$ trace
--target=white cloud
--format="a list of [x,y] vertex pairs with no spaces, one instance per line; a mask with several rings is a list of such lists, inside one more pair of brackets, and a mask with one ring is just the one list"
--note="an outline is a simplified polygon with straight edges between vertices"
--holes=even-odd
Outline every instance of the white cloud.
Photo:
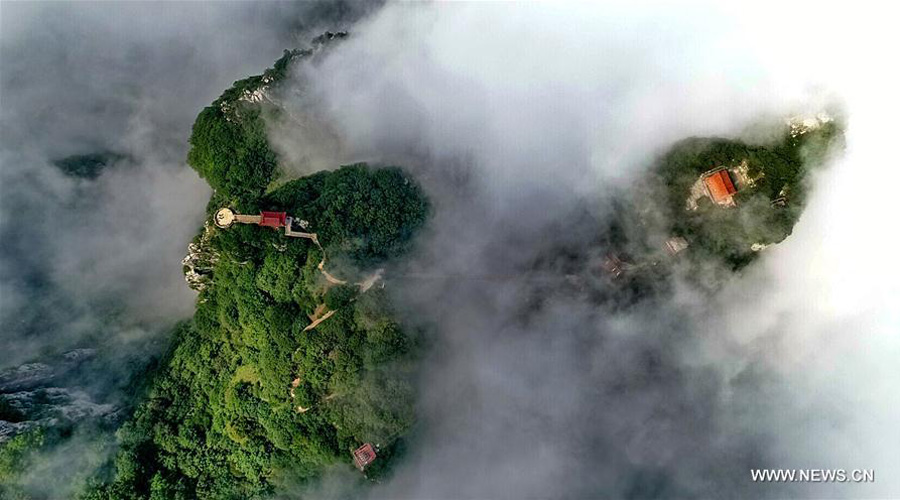
[[[685,327],[644,316],[597,319],[578,299],[546,296],[553,307],[528,314],[520,302],[534,286],[522,281],[517,287],[410,285],[423,309],[439,326],[448,345],[424,383],[426,419],[433,428],[414,461],[386,491],[388,496],[550,496],[602,491],[628,493],[623,474],[595,480],[558,478],[560,469],[579,475],[582,441],[605,443],[597,453],[614,455],[630,449],[631,469],[609,455],[597,464],[625,474],[651,462],[704,496],[712,483],[743,494],[820,496],[832,492],[887,496],[899,493],[896,421],[900,412],[890,393],[900,378],[897,364],[899,312],[895,188],[898,178],[892,147],[897,110],[897,75],[891,52],[898,45],[890,14],[860,5],[833,7],[817,4],[518,4],[391,5],[314,70],[309,101],[343,138],[350,157],[409,163],[421,173],[439,205],[429,264],[448,272],[478,274],[528,259],[554,243],[548,228],[579,233],[568,210],[577,199],[602,199],[599,187],[635,179],[659,150],[685,135],[735,135],[755,119],[812,111],[839,101],[848,119],[846,155],[817,177],[808,209],[791,237],[735,281],[708,308],[697,295],[680,295],[655,311],[693,318],[701,343],[659,339],[659,332]],[[814,485],[810,489],[754,490],[749,484],[749,466],[876,468],[879,481],[870,485]],[[625,395],[608,391],[618,378],[641,380],[644,351],[660,354],[678,382],[667,396],[645,387]],[[446,170],[465,165],[477,188],[462,193],[447,188]],[[552,403],[567,395],[586,398],[600,415],[594,419]],[[710,448],[691,450],[676,435],[692,436],[691,418],[711,420],[710,429],[693,437]],[[573,316],[556,344],[540,336],[541,329]],[[674,410],[673,396],[697,403],[693,417]],[[751,390],[739,384],[753,369],[763,374]],[[610,371],[578,371],[586,356]],[[585,425],[621,425],[620,437]],[[713,366],[722,386],[704,378],[704,368]],[[593,331],[580,349],[565,344]],[[521,377],[547,383],[520,388]],[[616,355],[635,364],[631,369],[616,364]],[[660,485],[662,495],[685,494]],[[673,362],[661,348],[680,353]],[[555,363],[572,364],[572,369],[555,370]],[[521,454],[507,449],[528,442]]]

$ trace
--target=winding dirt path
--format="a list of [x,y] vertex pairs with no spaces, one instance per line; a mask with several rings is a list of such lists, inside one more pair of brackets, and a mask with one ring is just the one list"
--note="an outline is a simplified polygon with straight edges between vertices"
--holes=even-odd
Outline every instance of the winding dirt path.
[[325,257],[323,257],[322,261],[319,263],[318,268],[327,281],[332,284],[338,285],[342,285],[347,283],[346,281],[338,279],[332,275],[326,270],[324,269],[325,261]]
[[[335,285],[342,285],[347,284],[347,281],[339,279],[328,272],[325,268],[327,258],[327,254],[318,240],[316,233],[307,233],[291,232],[289,227],[285,233],[289,236],[308,238],[313,241],[322,253],[322,258],[317,267],[328,283]],[[325,309],[325,304],[320,304],[309,318],[313,321],[301,331],[306,332],[312,330],[335,314],[336,310],[330,310],[320,316]],[[384,273],[384,269],[378,269],[371,275],[361,282],[355,284],[359,289],[362,294],[368,291],[377,281],[381,279]],[[294,398],[294,389],[300,384],[300,379],[298,378],[292,381],[290,392],[291,397]],[[295,410],[299,413],[305,413],[313,407],[304,408],[298,405]],[[331,394],[325,398],[326,401],[336,396],[336,394]]]
[[321,317],[313,321],[313,322],[303,329],[303,333],[304,332],[311,330],[318,326],[318,325],[332,316],[336,311],[332,310],[326,313]]

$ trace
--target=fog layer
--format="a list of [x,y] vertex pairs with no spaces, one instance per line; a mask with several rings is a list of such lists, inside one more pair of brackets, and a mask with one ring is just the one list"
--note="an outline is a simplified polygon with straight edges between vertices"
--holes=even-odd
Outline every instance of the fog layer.
[[[420,437],[393,480],[375,489],[375,496],[388,498],[629,497],[889,496],[900,492],[896,428],[900,409],[889,393],[897,381],[898,269],[890,258],[898,238],[888,228],[895,214],[888,188],[897,175],[882,158],[890,158],[889,109],[896,110],[895,75],[877,60],[892,44],[876,18],[811,5],[797,10],[761,6],[740,12],[705,4],[663,6],[391,5],[358,31],[320,66],[300,70],[297,107],[310,109],[341,139],[339,159],[402,163],[419,174],[435,202],[435,218],[413,262],[386,279],[411,323],[424,323],[436,332],[435,350],[423,369]],[[594,237],[609,215],[609,193],[645,176],[653,158],[679,138],[696,135],[735,136],[757,122],[816,111],[843,102],[848,112],[848,151],[817,177],[809,209],[791,237],[711,297],[683,283],[622,313],[565,284],[565,273],[588,273],[606,249]],[[750,468],[815,468],[876,469],[876,483],[763,485],[751,482]]]

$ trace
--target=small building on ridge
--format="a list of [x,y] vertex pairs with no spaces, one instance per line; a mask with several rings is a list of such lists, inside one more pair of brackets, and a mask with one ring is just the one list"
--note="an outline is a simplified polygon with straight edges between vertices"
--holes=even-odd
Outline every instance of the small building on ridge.
[[374,461],[377,456],[374,449],[370,443],[365,443],[353,452],[354,463],[357,468],[362,471],[369,464]]
[[735,206],[733,196],[737,191],[727,170],[723,168],[714,171],[704,177],[704,181],[711,200],[718,205]]
[[261,220],[257,223],[261,226],[277,228],[285,227],[286,223],[286,218],[287,216],[285,212],[279,212],[261,211]]
[[671,255],[675,255],[682,251],[686,249],[689,245],[686,239],[682,237],[676,236],[668,239],[665,243],[665,247],[667,252]]

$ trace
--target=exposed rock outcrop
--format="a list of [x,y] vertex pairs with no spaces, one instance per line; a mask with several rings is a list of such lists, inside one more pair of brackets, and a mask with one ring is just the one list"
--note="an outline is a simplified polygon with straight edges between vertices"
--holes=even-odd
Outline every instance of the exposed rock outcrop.
[[204,225],[204,230],[200,236],[193,242],[188,245],[188,253],[182,261],[184,275],[189,287],[195,290],[200,291],[204,290],[208,285],[212,277],[214,267],[219,258],[218,253],[213,250],[209,244],[212,233],[216,229],[207,222]]
[[120,408],[113,404],[98,402],[86,391],[76,387],[66,387],[71,381],[72,375],[87,361],[95,358],[96,350],[83,348],[73,350],[36,362],[28,363],[0,371],[0,443],[20,433],[39,427],[49,427],[61,425],[71,425],[89,419],[113,423],[120,421],[123,416]]

